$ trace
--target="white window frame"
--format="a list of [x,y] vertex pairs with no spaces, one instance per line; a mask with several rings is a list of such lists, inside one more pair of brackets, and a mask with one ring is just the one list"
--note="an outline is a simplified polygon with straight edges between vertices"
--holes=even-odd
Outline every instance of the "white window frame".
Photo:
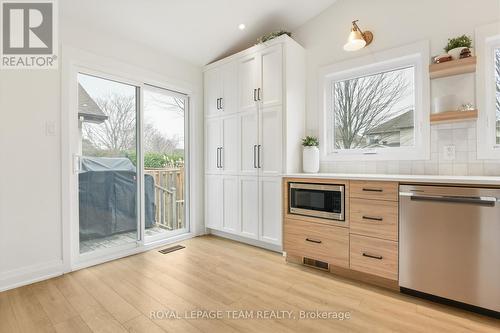
[[[424,160],[430,158],[430,104],[429,61],[429,44],[427,40],[409,45],[376,53],[327,66],[321,69],[319,85],[321,89],[320,100],[321,114],[319,118],[321,161],[353,161],[388,160]],[[335,126],[327,126],[334,123],[333,104],[333,94],[332,83],[362,76],[366,76],[388,71],[405,68],[414,67],[415,106],[414,139],[414,147],[406,147],[369,148],[359,149],[335,149],[333,139]]]
[[476,98],[478,110],[477,129],[477,159],[500,159],[500,145],[496,144],[496,112],[495,95],[496,91],[495,80],[495,64],[494,49],[500,48],[500,22],[477,28],[475,33],[477,62],[476,75]]

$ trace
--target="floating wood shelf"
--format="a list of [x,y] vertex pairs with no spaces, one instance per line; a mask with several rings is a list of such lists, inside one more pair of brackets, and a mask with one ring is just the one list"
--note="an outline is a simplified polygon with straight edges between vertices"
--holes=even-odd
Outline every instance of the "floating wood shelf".
[[478,110],[473,110],[469,111],[450,111],[432,114],[430,116],[430,123],[447,122],[458,121],[473,120],[477,119],[478,114]]
[[465,59],[454,60],[442,63],[436,64],[432,64],[429,66],[430,78],[432,79],[445,77],[449,76],[475,72],[476,68],[476,64],[477,60],[475,56],[464,58]]

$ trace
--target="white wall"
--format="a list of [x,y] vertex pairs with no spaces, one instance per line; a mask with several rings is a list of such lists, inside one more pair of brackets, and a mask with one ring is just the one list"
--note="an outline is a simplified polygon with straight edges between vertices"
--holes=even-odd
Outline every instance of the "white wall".
[[[295,31],[294,38],[307,49],[307,130],[309,134],[318,135],[319,107],[318,72],[321,67],[344,60],[412,43],[421,40],[430,40],[431,55],[442,54],[448,38],[463,34],[473,36],[476,27],[500,20],[500,0],[484,0],[480,2],[449,0],[426,0],[412,1],[390,0],[338,0],[334,5]],[[476,159],[476,147],[469,142],[475,142],[475,122],[431,126],[431,160],[414,163],[394,161],[384,162],[360,162],[353,163],[321,162],[321,171],[332,172],[407,173],[481,175],[500,175],[500,161],[481,161]],[[432,82],[431,98],[452,92],[456,94],[465,102],[475,102],[474,75],[470,74],[460,77],[445,79],[439,83]],[[350,53],[343,51],[342,47],[345,43],[353,19],[359,19],[360,28],[374,32],[374,41],[372,45],[358,52]],[[443,146],[453,144],[461,152],[455,161],[444,161]],[[455,136],[458,140],[453,140],[453,135],[447,131],[456,130]],[[465,137],[459,136],[465,133]]]
[[[62,269],[62,224],[69,222],[62,219],[61,162],[61,75],[60,70],[12,71],[0,71],[0,201],[0,290],[61,273]],[[173,80],[190,86],[195,93],[194,104],[199,115],[196,125],[192,130],[195,136],[192,146],[203,147],[202,84],[202,72],[201,68],[150,49],[92,31],[87,27],[76,27],[62,19],[60,27],[61,43],[89,51],[98,55],[108,57],[153,71]],[[198,215],[191,216],[193,226],[196,232],[203,232],[203,189],[192,194]],[[203,155],[201,149],[192,162],[198,167],[192,181],[202,185],[203,169]],[[56,132],[54,136],[46,136],[46,122],[55,122]]]

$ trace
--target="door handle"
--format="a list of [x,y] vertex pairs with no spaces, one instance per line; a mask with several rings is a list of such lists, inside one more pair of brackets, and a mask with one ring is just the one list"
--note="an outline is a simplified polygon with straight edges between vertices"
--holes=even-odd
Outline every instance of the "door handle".
[[383,258],[382,256],[376,255],[372,255],[364,252],[361,254],[365,257],[374,258],[372,259],[382,260]]
[[219,152],[220,158],[220,168],[222,169],[224,168],[223,159],[223,151],[224,147],[220,147],[219,150],[220,148],[220,154]]
[[223,98],[219,98],[219,105],[221,111],[223,108]]
[[257,145],[254,145],[253,150],[253,162],[254,168],[258,168],[256,162],[257,162],[256,155]]
[[323,243],[322,242],[321,240],[317,240],[308,238],[304,239],[308,242],[319,244]]
[[257,91],[257,100],[261,101],[259,100],[261,100],[260,91],[261,93],[261,88],[258,88]]
[[363,219],[367,220],[382,221],[383,221],[383,218],[381,217],[376,217],[366,216],[362,216]]
[[256,101],[257,101],[256,96],[257,89],[254,89],[253,94],[253,100]]
[[258,148],[257,152],[258,150],[258,156],[257,154],[258,158],[257,163],[258,168],[262,168],[261,161],[261,146],[260,144],[256,147]]
[[219,168],[219,147],[217,147],[216,158],[216,167]]
[[383,189],[377,188],[364,188],[361,190],[368,192],[383,192]]
[[493,197],[471,197],[449,196],[437,196],[415,195],[410,195],[411,200],[418,201],[426,201],[445,202],[452,203],[471,204],[487,206],[495,206],[497,198]]
[[75,154],[73,156],[73,172],[74,174],[78,174],[81,170],[82,164],[81,155]]

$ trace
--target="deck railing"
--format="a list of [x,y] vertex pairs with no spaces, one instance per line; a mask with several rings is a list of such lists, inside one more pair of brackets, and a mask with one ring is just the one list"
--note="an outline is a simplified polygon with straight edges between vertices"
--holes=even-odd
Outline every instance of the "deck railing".
[[170,168],[155,169],[145,168],[145,173],[150,175],[154,178],[155,188],[155,205],[156,209],[155,214],[155,221],[157,226],[170,230],[180,229],[185,227],[184,204],[184,179],[185,181],[184,167]]

